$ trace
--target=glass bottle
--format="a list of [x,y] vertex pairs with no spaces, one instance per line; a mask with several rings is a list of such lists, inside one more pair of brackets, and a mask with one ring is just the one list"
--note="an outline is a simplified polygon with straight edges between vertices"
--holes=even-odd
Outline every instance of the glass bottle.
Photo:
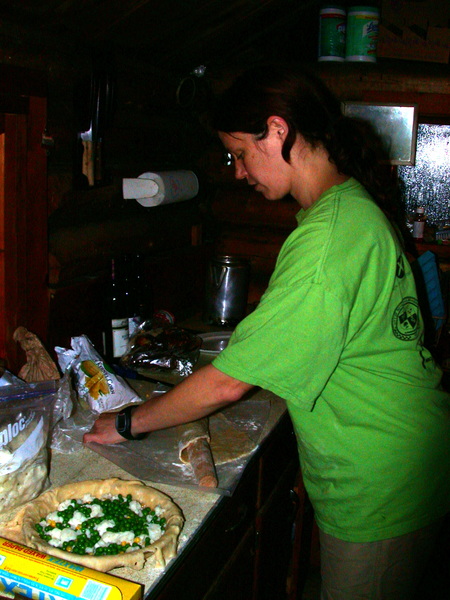
[[423,242],[424,237],[424,233],[426,218],[425,213],[423,207],[417,207],[416,210],[413,221],[413,230],[412,234],[415,241],[420,243]]
[[122,266],[119,259],[112,259],[108,293],[106,297],[104,313],[105,318],[103,332],[103,349],[105,357],[112,363],[116,362],[126,352],[129,338],[129,301],[127,292],[124,283]]
[[133,291],[135,300],[135,307],[137,326],[151,319],[153,314],[153,295],[150,283],[146,274],[144,256],[140,254],[136,254],[133,260],[134,264],[133,273]]
[[128,335],[129,340],[142,321],[138,304],[137,293],[135,282],[135,263],[132,256],[128,255],[124,255],[122,258],[122,280],[124,300],[126,308]]

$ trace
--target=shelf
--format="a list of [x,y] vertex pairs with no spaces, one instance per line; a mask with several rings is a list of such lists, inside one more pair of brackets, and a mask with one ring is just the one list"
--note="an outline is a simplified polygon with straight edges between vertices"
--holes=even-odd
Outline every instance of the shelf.
[[416,243],[416,247],[419,254],[424,254],[426,251],[430,251],[436,254],[440,261],[450,262],[450,244],[445,244],[429,243],[423,242],[425,243]]
[[376,63],[317,63],[316,72],[334,88],[345,91],[351,89],[353,91],[369,89],[375,89],[380,92],[386,91],[445,94],[450,94],[449,66],[444,64],[422,63],[411,61],[380,61]]

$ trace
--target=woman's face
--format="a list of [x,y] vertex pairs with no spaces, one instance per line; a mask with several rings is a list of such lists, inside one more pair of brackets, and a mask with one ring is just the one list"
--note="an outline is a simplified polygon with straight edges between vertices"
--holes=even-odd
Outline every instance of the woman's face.
[[269,131],[267,136],[261,140],[256,139],[254,135],[240,132],[230,133],[219,132],[219,136],[227,151],[233,156],[235,168],[235,175],[237,179],[247,179],[249,185],[255,186],[255,190],[263,194],[268,200],[279,200],[291,192],[291,167],[283,158],[281,152],[284,140],[283,129],[274,122],[273,126],[269,124]]

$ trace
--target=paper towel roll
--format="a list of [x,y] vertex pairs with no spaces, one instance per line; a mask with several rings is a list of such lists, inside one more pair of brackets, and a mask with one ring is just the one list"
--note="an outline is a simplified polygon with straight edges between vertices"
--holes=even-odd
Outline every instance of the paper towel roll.
[[137,178],[127,178],[123,179],[123,195],[124,199],[134,199],[140,204],[145,207],[151,207],[190,199],[194,197],[198,194],[199,188],[198,179],[194,172],[187,170],[176,170],[178,171],[152,172],[147,172],[142,174]]

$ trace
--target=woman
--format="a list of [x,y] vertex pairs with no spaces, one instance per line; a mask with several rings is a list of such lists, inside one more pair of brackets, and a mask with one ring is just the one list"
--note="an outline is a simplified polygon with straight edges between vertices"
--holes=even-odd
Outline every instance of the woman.
[[[339,103],[319,81],[307,74],[266,66],[244,73],[222,97],[216,110],[215,127],[226,150],[234,157],[236,178],[245,179],[269,200],[278,200],[289,194],[299,203],[298,226],[282,246],[273,275],[257,309],[238,325],[227,348],[210,365],[196,372],[162,398],[135,408],[130,429],[134,435],[197,419],[240,399],[253,385],[268,389],[285,399],[294,425],[305,485],[313,505],[320,532],[323,599],[353,600],[360,597],[399,600],[411,598],[440,522],[449,507],[449,396],[440,388],[441,372],[423,343],[423,324],[412,274],[393,224],[398,213],[390,202],[388,182],[362,124],[342,116]],[[115,415],[102,415],[84,441],[111,443],[124,441],[115,428]]]

